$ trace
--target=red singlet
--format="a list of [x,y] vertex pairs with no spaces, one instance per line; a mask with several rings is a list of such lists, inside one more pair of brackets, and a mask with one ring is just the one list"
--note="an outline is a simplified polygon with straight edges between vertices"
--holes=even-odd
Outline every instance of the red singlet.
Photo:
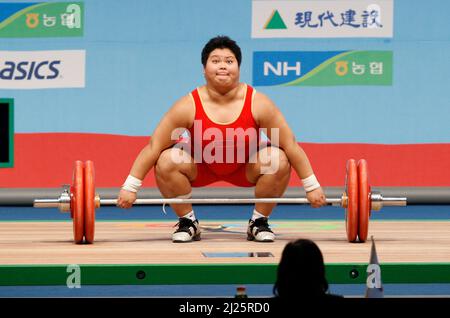
[[189,129],[190,137],[191,155],[196,163],[198,174],[192,186],[197,187],[204,186],[214,182],[222,180],[233,184],[237,186],[248,187],[255,185],[247,181],[245,173],[245,166],[249,159],[250,155],[257,151],[260,139],[259,132],[259,128],[254,119],[251,110],[254,90],[250,85],[246,85],[246,92],[242,109],[238,118],[230,123],[223,124],[214,122],[209,118],[204,109],[197,89],[190,92],[195,104],[195,116],[194,125]]

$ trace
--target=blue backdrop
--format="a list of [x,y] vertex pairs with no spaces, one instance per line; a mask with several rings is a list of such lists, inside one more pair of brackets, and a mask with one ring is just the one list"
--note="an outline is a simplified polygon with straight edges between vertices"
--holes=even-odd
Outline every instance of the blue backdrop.
[[83,38],[52,38],[0,39],[0,50],[51,50],[86,49],[86,87],[81,89],[0,90],[0,96],[15,98],[15,125],[17,133],[54,132],[84,132],[129,135],[150,135],[161,117],[176,100],[203,83],[200,53],[207,40],[216,35],[225,34],[235,39],[243,50],[243,62],[241,68],[241,81],[252,83],[252,55],[254,51],[291,50],[319,51],[336,50],[392,50],[394,55],[393,86],[287,87],[255,87],[271,97],[284,113],[300,142],[346,142],[381,143],[388,144],[450,142],[450,87],[448,77],[450,73],[450,23],[448,17],[450,2],[443,0],[394,0],[394,37],[390,39],[251,39],[251,0],[150,0],[86,0],[85,5],[85,29]]

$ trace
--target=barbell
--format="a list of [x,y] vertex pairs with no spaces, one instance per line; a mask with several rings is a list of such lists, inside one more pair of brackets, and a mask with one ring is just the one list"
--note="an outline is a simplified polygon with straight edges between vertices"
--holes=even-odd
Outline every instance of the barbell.
[[[35,199],[32,205],[36,208],[57,208],[62,212],[70,212],[73,220],[73,231],[75,244],[86,243],[93,244],[95,233],[95,210],[103,206],[112,206],[117,205],[117,199],[102,199],[95,193],[95,176],[94,163],[89,160],[85,162],[76,160],[73,173],[72,184],[64,189],[59,198],[55,199]],[[384,197],[378,192],[372,192],[368,180],[368,170],[367,161],[362,159],[357,162],[353,159],[348,159],[346,166],[345,191],[340,198],[326,198],[326,204],[345,208],[346,234],[349,242],[365,242],[368,236],[369,219],[372,210],[378,211],[385,206],[407,206],[407,199],[403,197]],[[178,198],[159,198],[157,199],[137,199],[133,205],[191,204],[248,204],[261,203],[294,204],[304,205],[310,202],[305,198],[192,198],[188,199]]]

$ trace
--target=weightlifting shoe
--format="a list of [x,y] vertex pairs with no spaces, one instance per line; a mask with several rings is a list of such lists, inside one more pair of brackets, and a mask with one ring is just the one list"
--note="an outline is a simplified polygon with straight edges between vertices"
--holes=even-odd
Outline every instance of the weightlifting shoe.
[[251,241],[254,240],[258,242],[272,242],[275,240],[275,236],[269,226],[267,217],[260,217],[262,218],[258,218],[254,221],[250,219],[249,222],[247,233],[247,240]]
[[172,238],[173,242],[177,243],[190,242],[193,240],[197,241],[201,239],[200,234],[200,229],[198,220],[192,221],[191,219],[182,217],[176,225],[178,226],[177,230],[173,233]]

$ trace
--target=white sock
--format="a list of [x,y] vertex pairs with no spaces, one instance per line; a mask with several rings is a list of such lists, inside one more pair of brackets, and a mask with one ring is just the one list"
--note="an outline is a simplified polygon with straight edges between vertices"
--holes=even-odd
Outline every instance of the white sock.
[[196,219],[196,217],[193,210],[192,211],[188,213],[181,217],[191,219],[193,221],[197,220]]
[[251,220],[254,221],[259,218],[266,217],[266,216],[260,213],[255,209],[254,208],[253,214]]

